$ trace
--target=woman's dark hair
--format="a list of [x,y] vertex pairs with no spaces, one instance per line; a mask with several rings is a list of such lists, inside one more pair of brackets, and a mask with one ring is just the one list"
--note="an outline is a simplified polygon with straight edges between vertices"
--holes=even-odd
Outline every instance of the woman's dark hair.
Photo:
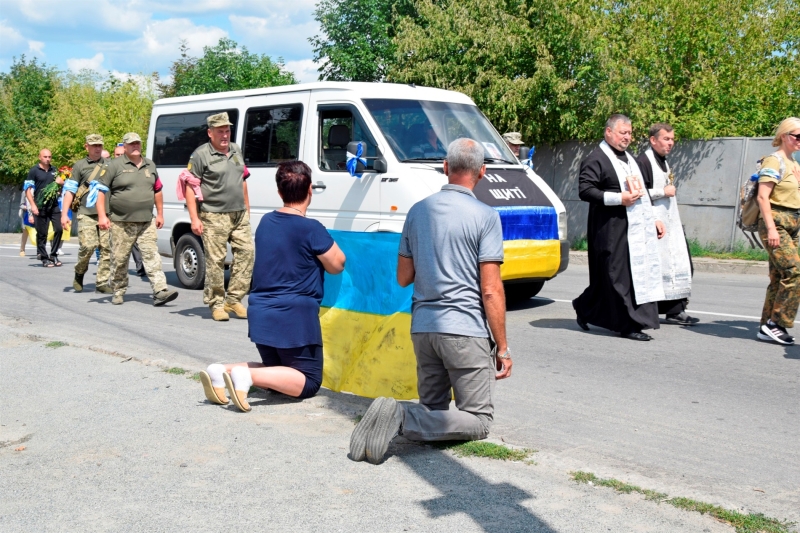
[[311,170],[303,161],[295,161],[283,162],[278,165],[276,173],[276,182],[284,203],[291,204],[303,203],[308,196],[311,183]]

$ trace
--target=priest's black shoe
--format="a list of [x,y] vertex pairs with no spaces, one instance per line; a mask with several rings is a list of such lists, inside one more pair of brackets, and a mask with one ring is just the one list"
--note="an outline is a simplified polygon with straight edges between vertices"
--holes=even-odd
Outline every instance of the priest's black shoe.
[[695,325],[701,321],[697,318],[689,316],[686,312],[682,312],[675,315],[667,315],[665,322],[668,324],[673,324],[677,325],[690,326]]
[[590,329],[587,323],[578,315],[576,318],[576,321],[580,328],[585,331],[589,331]]
[[648,341],[653,340],[651,336],[645,333],[641,332],[631,332],[629,333],[622,333],[621,336],[628,339],[632,340],[641,341]]

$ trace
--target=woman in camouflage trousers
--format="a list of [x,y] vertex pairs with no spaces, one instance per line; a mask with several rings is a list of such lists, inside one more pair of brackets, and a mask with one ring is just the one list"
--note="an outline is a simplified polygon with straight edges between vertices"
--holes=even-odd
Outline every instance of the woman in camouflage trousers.
[[794,339],[786,329],[793,327],[800,300],[800,257],[797,243],[800,232],[800,166],[793,158],[793,153],[800,150],[800,118],[790,117],[781,122],[777,129],[772,145],[778,149],[774,153],[762,158],[758,176],[759,235],[769,255],[769,270],[770,280],[762,313],[760,330],[757,335],[758,339],[785,345],[794,345]]

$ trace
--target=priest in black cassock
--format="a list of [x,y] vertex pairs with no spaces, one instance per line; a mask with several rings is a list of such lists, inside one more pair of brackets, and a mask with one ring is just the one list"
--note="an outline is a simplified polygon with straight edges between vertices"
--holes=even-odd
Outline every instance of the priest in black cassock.
[[662,270],[662,278],[666,299],[658,302],[658,313],[666,315],[665,323],[686,326],[696,325],[700,320],[687,314],[686,310],[691,292],[691,285],[693,270],[692,262],[679,213],[672,169],[667,159],[675,143],[675,134],[672,126],[665,123],[657,123],[650,126],[649,137],[650,147],[638,155],[637,161],[658,219],[664,222],[667,232],[667,236],[659,241]]
[[589,203],[587,235],[590,281],[589,286],[573,303],[579,327],[587,331],[590,323],[619,333],[625,338],[647,342],[653,338],[642,330],[659,328],[659,322],[657,302],[665,299],[662,280],[658,240],[666,234],[663,221],[657,220],[640,170],[632,154],[625,151],[631,142],[632,129],[630,118],[616,114],[608,119],[604,134],[604,141],[581,162],[579,180],[579,197]]

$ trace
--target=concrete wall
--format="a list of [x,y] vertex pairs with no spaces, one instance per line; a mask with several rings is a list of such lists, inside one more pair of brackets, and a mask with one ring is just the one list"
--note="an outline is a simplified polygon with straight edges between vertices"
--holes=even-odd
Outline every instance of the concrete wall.
[[[771,138],[741,138],[718,138],[705,141],[687,141],[678,143],[668,158],[675,172],[679,207],[687,236],[702,242],[728,246],[746,239],[735,225],[739,191],[742,184],[754,171],[757,158],[775,151],[771,146]],[[564,142],[554,147],[545,146],[537,147],[534,159],[534,169],[559,196],[567,208],[569,239],[585,236],[588,210],[588,204],[578,198],[578,180],[580,161],[596,147],[597,143]],[[20,187],[4,186],[0,188],[0,233],[17,231],[20,226],[18,216]]]
[[21,193],[21,187],[17,186],[0,186],[0,233],[11,233],[20,230],[20,220],[18,215]]
[[[20,186],[0,186],[0,233],[12,233],[20,231],[21,223],[19,216],[19,209],[22,190]],[[73,224],[71,234],[77,237],[77,224]]]
[[[675,173],[677,194],[682,221],[688,238],[693,238],[705,243],[713,243],[730,247],[737,241],[747,241],[735,224],[741,184],[754,172],[757,158],[775,151],[771,146],[771,138],[716,138],[705,141],[688,141],[677,143],[668,159]],[[569,239],[585,236],[588,204],[578,198],[578,178],[580,161],[594,149],[597,143],[564,142],[554,147],[537,147],[534,159],[534,169],[556,192],[567,208]]]

